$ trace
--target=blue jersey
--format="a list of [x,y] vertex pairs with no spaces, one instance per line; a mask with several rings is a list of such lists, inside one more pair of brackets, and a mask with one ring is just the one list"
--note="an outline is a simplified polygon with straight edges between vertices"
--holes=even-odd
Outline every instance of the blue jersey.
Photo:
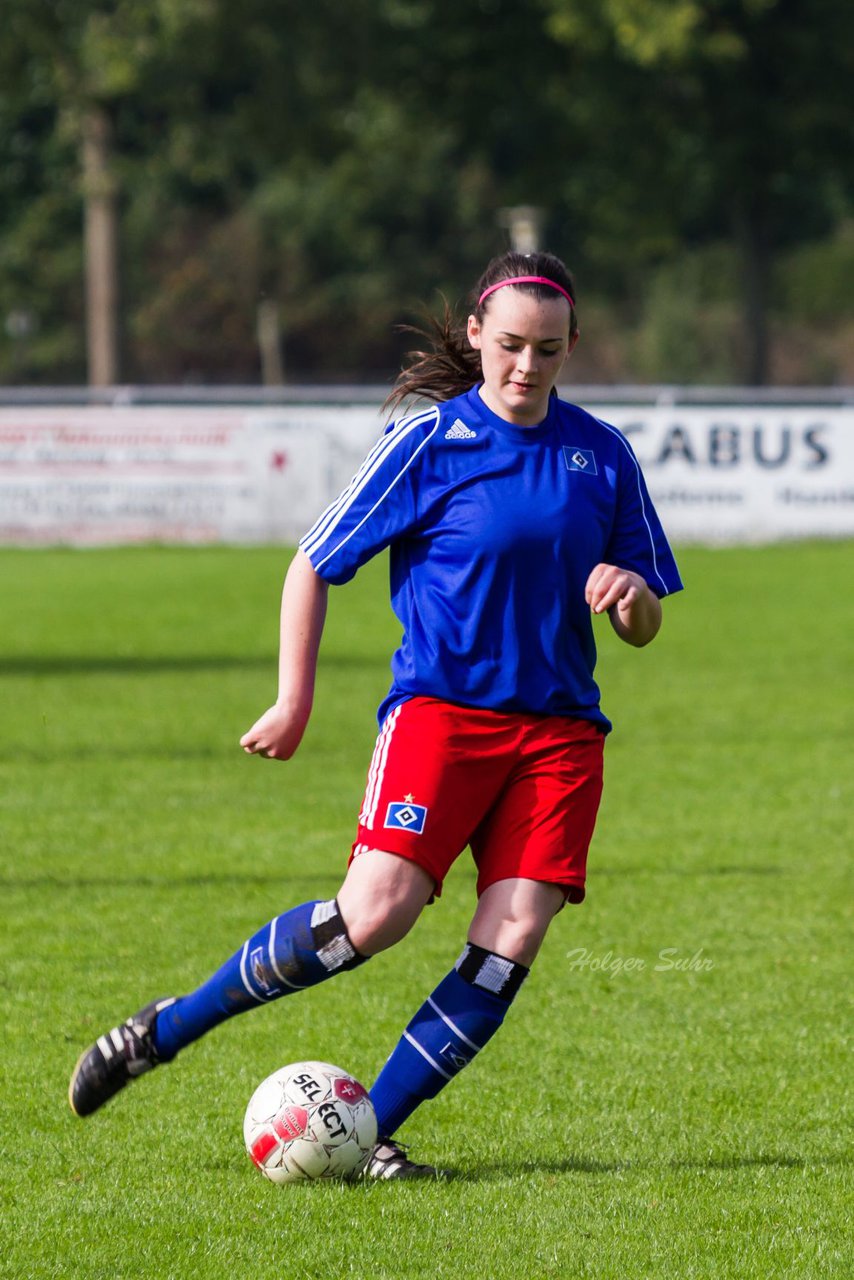
[[299,543],[317,573],[329,583],[342,584],[380,550],[390,547],[391,604],[404,629],[401,643],[392,660],[393,684],[379,711],[380,722],[396,704],[414,695],[430,696],[466,706],[585,718],[611,728],[600,708],[594,673],[596,654],[590,610],[584,595],[588,575],[599,562],[611,563],[640,574],[660,597],[682,588],[678,571],[634,454],[623,434],[581,409],[552,397],[545,420],[535,427],[514,426],[489,410],[474,387],[470,392],[397,421],[387,428],[352,481]]

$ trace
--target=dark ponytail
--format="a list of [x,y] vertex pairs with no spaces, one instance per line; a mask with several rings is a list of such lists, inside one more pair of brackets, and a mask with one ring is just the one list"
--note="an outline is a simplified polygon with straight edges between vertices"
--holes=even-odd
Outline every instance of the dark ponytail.
[[[383,406],[384,410],[394,412],[405,401],[411,398],[442,402],[467,391],[482,379],[480,352],[470,347],[466,325],[445,302],[443,317],[439,319],[428,317],[425,328],[404,326],[402,331],[411,333],[423,340],[426,348],[412,351]],[[509,252],[490,262],[470,295],[467,313],[481,321],[490,304],[490,298],[479,301],[485,290],[501,282],[521,276],[537,276],[553,282],[574,299],[576,295],[574,282],[563,261],[549,253],[524,254]],[[546,284],[526,282],[512,286],[539,299],[554,297],[556,292]],[[576,309],[573,302],[570,315],[570,338],[577,330]]]

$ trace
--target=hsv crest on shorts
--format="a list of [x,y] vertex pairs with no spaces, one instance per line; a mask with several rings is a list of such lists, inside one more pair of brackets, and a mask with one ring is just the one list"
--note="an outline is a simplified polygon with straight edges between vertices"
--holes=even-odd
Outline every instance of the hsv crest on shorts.
[[408,801],[393,802],[388,805],[384,827],[412,831],[418,834],[423,833],[425,823],[428,810],[426,806],[415,804]]

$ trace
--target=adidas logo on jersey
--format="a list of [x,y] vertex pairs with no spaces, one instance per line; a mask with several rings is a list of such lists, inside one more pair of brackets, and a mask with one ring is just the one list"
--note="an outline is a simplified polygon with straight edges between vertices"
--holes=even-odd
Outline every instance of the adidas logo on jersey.
[[465,425],[460,419],[456,419],[452,425],[445,433],[444,438],[448,440],[459,440],[476,438],[477,433]]

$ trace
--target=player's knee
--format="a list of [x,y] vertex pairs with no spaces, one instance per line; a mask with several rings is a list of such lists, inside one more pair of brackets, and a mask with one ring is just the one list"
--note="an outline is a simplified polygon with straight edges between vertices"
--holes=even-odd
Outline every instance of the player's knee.
[[532,964],[542,944],[546,929],[542,921],[531,918],[502,921],[500,926],[490,937],[490,949],[514,962],[528,966]]
[[409,932],[417,917],[406,905],[393,899],[373,902],[360,901],[349,904],[345,914],[348,934],[356,951],[365,956],[371,956],[396,944]]
[[514,962],[527,966],[532,964],[542,944],[551,921],[563,902],[563,891],[556,886],[538,883],[506,880],[492,885],[481,896],[469,934],[469,940]]
[[361,955],[369,956],[393,946],[409,932],[432,893],[434,886],[432,879],[422,868],[395,855],[370,849],[353,860],[337,898],[352,944]]

